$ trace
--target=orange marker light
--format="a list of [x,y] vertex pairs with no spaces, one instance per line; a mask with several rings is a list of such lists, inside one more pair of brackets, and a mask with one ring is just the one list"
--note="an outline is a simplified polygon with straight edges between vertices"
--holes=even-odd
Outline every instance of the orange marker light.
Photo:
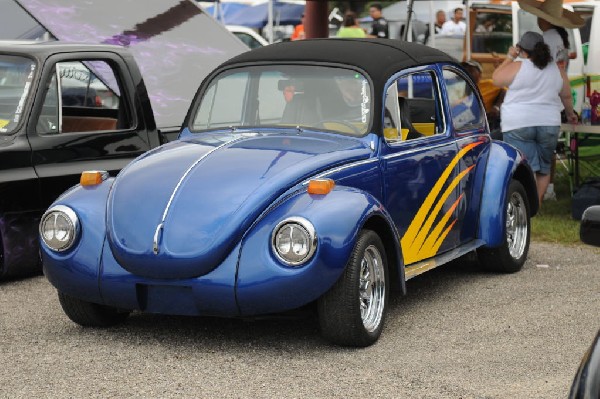
[[312,194],[319,194],[323,195],[327,194],[333,190],[335,183],[332,179],[314,179],[309,181],[307,193]]
[[80,180],[80,184],[83,186],[90,186],[97,185],[103,182],[108,177],[108,173],[105,171],[83,171]]

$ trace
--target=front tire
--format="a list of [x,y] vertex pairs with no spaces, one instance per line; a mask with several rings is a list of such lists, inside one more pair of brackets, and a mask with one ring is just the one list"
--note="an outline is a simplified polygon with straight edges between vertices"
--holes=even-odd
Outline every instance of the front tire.
[[503,243],[500,247],[494,248],[479,248],[477,251],[480,263],[486,270],[498,272],[511,273],[520,271],[527,257],[530,241],[530,232],[531,228],[530,219],[530,209],[525,190],[522,184],[518,181],[513,179],[510,184],[505,203],[505,227]]
[[343,274],[331,289],[319,299],[318,304],[319,321],[322,334],[329,341],[338,345],[364,347],[375,343],[381,334],[383,327],[388,296],[389,288],[387,263],[384,247],[381,240],[377,234],[370,230],[362,230],[359,235]]
[[125,321],[130,313],[124,310],[123,312],[111,307],[84,301],[70,296],[59,291],[58,295],[60,303],[66,315],[74,322],[82,326],[89,327],[110,327],[121,323]]

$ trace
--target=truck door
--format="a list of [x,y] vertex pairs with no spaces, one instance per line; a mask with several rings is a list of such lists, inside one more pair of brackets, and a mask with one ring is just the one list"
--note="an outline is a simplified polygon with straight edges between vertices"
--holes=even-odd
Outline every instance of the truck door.
[[68,188],[78,183],[81,172],[85,170],[108,170],[113,176],[135,157],[150,149],[150,144],[141,109],[136,103],[133,83],[123,60],[118,56],[108,53],[88,53],[83,56],[81,54],[50,58],[46,63],[32,113],[27,126],[27,133],[32,150],[32,162],[40,181],[42,205],[47,206]]

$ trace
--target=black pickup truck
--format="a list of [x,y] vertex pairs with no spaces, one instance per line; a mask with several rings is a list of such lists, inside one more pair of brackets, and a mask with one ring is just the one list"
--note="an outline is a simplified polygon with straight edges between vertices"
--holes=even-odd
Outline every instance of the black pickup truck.
[[100,169],[116,173],[136,156],[173,138],[177,131],[160,132],[157,128],[145,85],[137,65],[129,51],[121,47],[109,45],[77,45],[51,42],[43,44],[31,44],[0,46],[0,277],[29,273],[39,269],[38,258],[37,224],[44,209],[64,191],[77,183],[82,171]]
[[178,137],[179,127],[172,121],[167,127],[157,128],[155,117],[165,116],[164,107],[153,110],[148,92],[139,68],[131,52],[124,47],[106,44],[71,44],[56,41],[39,44],[0,44],[0,278],[30,274],[40,271],[37,227],[43,211],[62,193],[79,182],[82,170],[107,170],[114,176],[129,162],[146,151]]
[[[119,0],[98,0],[82,2],[73,8],[72,0],[0,0],[0,151],[0,279],[42,271],[38,259],[38,221],[44,210],[63,192],[78,182],[83,170],[106,170],[114,175],[135,157],[154,147],[176,138],[191,100],[204,77],[223,61],[249,49],[223,26],[205,14],[193,0],[145,0],[142,8],[139,2],[123,2]],[[37,40],[52,40],[45,43],[16,44],[1,41],[28,38],[32,31],[46,32]]]

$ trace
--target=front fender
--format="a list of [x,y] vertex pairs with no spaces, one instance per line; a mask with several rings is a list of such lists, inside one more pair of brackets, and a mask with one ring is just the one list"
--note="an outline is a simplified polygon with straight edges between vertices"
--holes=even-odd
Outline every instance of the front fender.
[[[373,217],[383,218],[392,227],[391,219],[380,203],[368,193],[352,188],[338,186],[327,195],[312,195],[304,191],[294,194],[262,217],[243,239],[236,283],[236,295],[241,315],[250,315],[272,313],[298,308],[315,300],[329,290],[342,274],[362,226]],[[271,247],[271,239],[274,227],[283,220],[293,216],[303,217],[314,225],[317,236],[317,248],[311,259],[301,267],[290,267],[279,261],[274,254]],[[396,247],[399,241],[396,233]]]
[[60,291],[75,297],[82,298],[91,302],[102,303],[98,280],[99,276],[99,268],[106,229],[105,225],[106,203],[114,178],[110,178],[98,185],[89,187],[77,186],[61,196],[53,205],[64,205],[70,207],[77,214],[81,228],[81,234],[75,245],[67,251],[58,253],[50,249],[40,240],[44,272],[50,283]]
[[534,174],[522,154],[514,147],[506,143],[493,141],[491,147],[485,174],[485,179],[481,201],[478,236],[486,243],[486,247],[497,247],[502,245],[504,239],[506,218],[505,207],[507,192],[511,179],[515,178],[521,182],[527,193],[531,216],[536,214],[539,206],[537,196],[537,191]]

